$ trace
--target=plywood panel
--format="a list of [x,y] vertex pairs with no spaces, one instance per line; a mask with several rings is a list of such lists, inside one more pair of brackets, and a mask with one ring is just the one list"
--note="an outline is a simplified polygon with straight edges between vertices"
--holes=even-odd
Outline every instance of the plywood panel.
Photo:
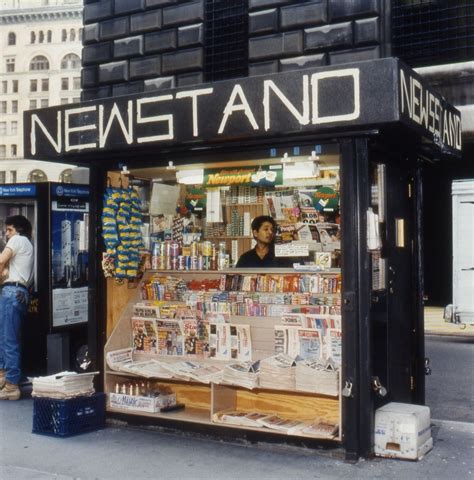
[[136,286],[130,289],[127,281],[120,285],[116,283],[114,279],[108,278],[106,283],[107,291],[107,328],[106,333],[108,338],[117,324],[126,306],[138,291]]
[[302,394],[282,393],[261,390],[257,391],[236,390],[236,408],[240,411],[256,411],[280,414],[283,417],[292,419],[309,420],[320,418],[340,424],[339,411],[339,400],[327,397]]

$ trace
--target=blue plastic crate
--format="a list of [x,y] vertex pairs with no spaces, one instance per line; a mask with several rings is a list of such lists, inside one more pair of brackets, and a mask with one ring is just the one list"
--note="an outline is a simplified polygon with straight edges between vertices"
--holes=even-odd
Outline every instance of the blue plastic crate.
[[33,433],[62,437],[66,437],[96,430],[104,427],[105,423],[105,394],[101,393],[96,393],[91,396],[85,396],[64,400],[38,397],[34,398],[33,418]]

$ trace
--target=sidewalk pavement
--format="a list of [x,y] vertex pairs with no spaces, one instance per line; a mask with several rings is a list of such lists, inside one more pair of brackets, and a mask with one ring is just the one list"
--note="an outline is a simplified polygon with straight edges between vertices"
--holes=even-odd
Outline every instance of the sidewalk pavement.
[[474,479],[474,424],[468,423],[433,420],[431,425],[435,448],[419,461],[411,461],[376,458],[372,460],[361,460],[355,464],[343,462],[339,450],[333,453],[268,444],[222,442],[208,437],[191,436],[177,432],[172,433],[157,428],[141,429],[115,423],[102,430],[67,438],[56,438],[31,433],[33,401],[29,397],[18,401],[0,401],[0,479],[5,480],[40,480],[55,479],[60,480],[153,479],[206,480],[223,479],[235,480],[340,479],[401,479],[405,480]]
[[463,327],[457,324],[445,322],[443,316],[444,312],[444,308],[438,307],[425,307],[424,311],[425,333],[427,335],[459,336],[474,338],[474,326],[466,325],[468,326]]

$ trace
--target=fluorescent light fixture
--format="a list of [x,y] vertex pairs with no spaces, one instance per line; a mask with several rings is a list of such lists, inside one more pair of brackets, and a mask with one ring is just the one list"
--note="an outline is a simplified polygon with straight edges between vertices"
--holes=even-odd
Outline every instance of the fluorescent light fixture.
[[176,173],[176,179],[178,183],[190,185],[204,184],[204,169],[191,169],[189,170],[178,170]]

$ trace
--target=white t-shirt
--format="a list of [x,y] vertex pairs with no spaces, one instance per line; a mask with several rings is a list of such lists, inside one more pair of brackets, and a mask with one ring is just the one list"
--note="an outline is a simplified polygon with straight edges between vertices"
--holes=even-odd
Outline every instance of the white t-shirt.
[[10,238],[10,239],[7,243],[6,248],[10,248],[13,253],[8,266],[9,272],[8,277],[4,282],[19,282],[26,286],[29,286],[33,278],[33,267],[34,263],[33,246],[27,237],[16,234]]

